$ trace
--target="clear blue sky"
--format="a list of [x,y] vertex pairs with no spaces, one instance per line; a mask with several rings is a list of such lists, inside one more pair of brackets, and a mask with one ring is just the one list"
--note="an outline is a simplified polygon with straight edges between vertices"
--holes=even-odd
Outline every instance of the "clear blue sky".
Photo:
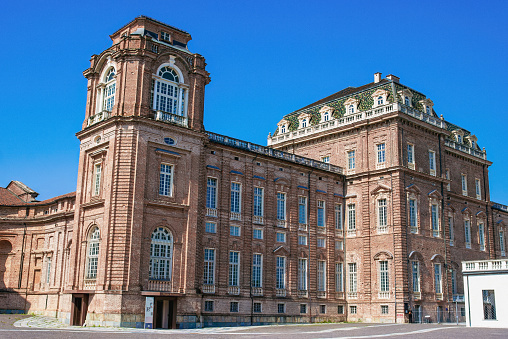
[[273,132],[282,116],[348,86],[358,86],[372,81],[374,72],[398,75],[403,83],[425,94],[434,101],[436,111],[450,121],[477,134],[479,146],[487,148],[488,159],[495,163],[490,167],[491,199],[508,205],[508,158],[503,140],[507,129],[508,61],[508,1],[192,1],[65,1],[9,1],[2,4],[2,39],[0,95],[0,186],[4,187],[12,180],[19,180],[40,193],[40,200],[76,190],[79,143],[75,136],[84,120],[87,83],[81,72],[89,67],[89,57],[111,46],[109,35],[137,16],[146,15],[190,32],[193,38],[189,45],[191,51],[202,54],[206,58],[212,81],[206,88],[205,126],[208,130],[265,145],[268,132]]

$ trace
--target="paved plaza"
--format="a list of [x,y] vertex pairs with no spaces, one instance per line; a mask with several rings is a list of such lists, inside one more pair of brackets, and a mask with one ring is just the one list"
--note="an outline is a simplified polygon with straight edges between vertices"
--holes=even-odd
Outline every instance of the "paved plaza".
[[419,324],[376,324],[354,323],[287,325],[232,327],[223,327],[199,329],[173,330],[153,330],[105,327],[78,327],[65,325],[53,318],[47,317],[20,315],[2,315],[0,317],[0,338],[14,338],[18,339],[29,338],[87,338],[100,336],[104,338],[209,338],[285,338],[289,339],[300,338],[373,338],[409,337],[414,338],[459,338],[463,339],[472,338],[508,338],[508,332],[504,329],[491,329],[467,328],[463,325]]

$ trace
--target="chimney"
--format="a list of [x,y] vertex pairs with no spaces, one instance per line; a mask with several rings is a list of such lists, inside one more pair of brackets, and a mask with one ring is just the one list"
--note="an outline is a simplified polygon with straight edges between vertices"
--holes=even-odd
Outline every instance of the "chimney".
[[374,73],[374,83],[376,83],[380,82],[382,73],[378,72],[376,73]]
[[386,76],[386,78],[395,82],[399,83],[400,79],[400,78],[394,75],[390,74]]

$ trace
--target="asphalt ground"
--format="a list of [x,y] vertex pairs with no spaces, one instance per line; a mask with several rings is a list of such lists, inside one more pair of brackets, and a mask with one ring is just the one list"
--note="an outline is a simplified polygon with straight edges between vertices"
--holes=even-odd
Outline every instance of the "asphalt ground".
[[508,338],[508,329],[482,328],[468,328],[462,325],[420,324],[375,324],[355,323],[325,324],[287,325],[259,326],[178,330],[150,330],[119,328],[106,328],[100,327],[88,328],[68,326],[53,328],[51,319],[40,317],[32,317],[25,315],[8,315],[0,314],[0,338],[14,338],[18,339],[31,338],[106,338],[225,338],[279,338],[286,339],[309,338],[430,338],[478,339],[483,338]]

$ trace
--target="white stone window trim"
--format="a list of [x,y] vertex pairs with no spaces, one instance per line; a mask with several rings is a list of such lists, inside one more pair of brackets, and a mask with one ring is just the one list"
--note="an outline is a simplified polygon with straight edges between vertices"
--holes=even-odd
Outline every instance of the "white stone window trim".
[[408,168],[415,170],[416,166],[415,165],[415,147],[413,143],[407,143],[407,158]]
[[[157,227],[151,234],[150,256],[149,269],[149,280],[161,280],[170,281],[172,280],[173,262],[173,252],[174,248],[173,243],[174,239],[172,233],[168,228],[164,227]],[[162,246],[170,248],[168,250],[166,249],[166,255],[163,256],[159,255],[161,250]],[[161,277],[160,273],[160,263],[166,267],[163,270],[163,277]],[[158,239],[163,236],[167,236],[168,239]],[[156,267],[159,271],[155,272]],[[158,247],[158,253],[156,245]],[[170,255],[167,255],[168,251]]]
[[311,115],[307,113],[303,113],[298,116],[299,125],[299,129],[302,129],[310,127],[310,125]]
[[353,98],[349,98],[344,102],[345,110],[345,116],[358,113],[358,106],[359,102],[358,100]]
[[436,158],[436,152],[432,150],[430,150],[428,151],[429,157],[429,174],[433,176],[436,176],[437,171]]
[[467,174],[465,173],[461,173],[461,187],[462,195],[464,196],[468,196],[468,189],[467,178]]
[[[99,82],[96,87],[97,92],[96,97],[96,108],[95,110],[96,114],[106,111],[104,106],[105,92],[107,87],[113,84],[115,85],[115,95],[117,89],[116,83],[117,71],[118,68],[116,63],[112,60],[111,56],[109,56],[105,65],[99,77]],[[114,79],[110,79],[106,82],[106,77],[113,68],[114,72]],[[113,98],[113,102],[115,97],[114,94]]]
[[386,105],[388,102],[388,96],[389,92],[385,90],[381,89],[378,89],[371,95],[373,99],[373,105],[372,107],[373,109],[378,107]]
[[333,119],[333,108],[330,107],[325,105],[319,110],[320,116],[320,123],[324,123],[329,121]]
[[[154,82],[154,86],[152,96],[152,109],[156,111],[157,86],[157,82],[165,83],[166,84],[175,86],[178,88],[177,101],[176,115],[182,116],[186,118],[188,115],[188,102],[189,86],[183,82],[185,78],[182,71],[175,65],[175,56],[170,56],[170,62],[161,64],[156,70],[155,74],[152,74],[152,79]],[[177,74],[178,78],[178,82],[171,81],[159,76],[159,72],[166,67],[168,67],[174,70]],[[175,114],[172,112],[163,112],[166,113]],[[183,97],[181,94],[183,90]],[[184,104],[182,108],[182,103]]]
[[93,165],[93,181],[92,192],[92,196],[96,197],[100,197],[101,195],[102,179],[103,165],[102,161],[95,161]]
[[100,235],[100,230],[97,225],[93,225],[90,229],[87,238],[86,262],[85,279],[89,280],[93,280],[97,279],[98,271],[98,262],[100,251],[100,244],[101,240]]
[[475,188],[476,198],[477,200],[481,200],[481,180],[477,178],[475,178]]
[[[174,164],[173,164],[166,162],[161,162],[160,166],[159,167],[159,194],[160,196],[169,197],[173,197],[174,181],[174,174],[175,168]],[[166,184],[164,184],[164,189],[161,188],[163,184],[162,180],[168,180],[163,178],[164,175],[164,178],[169,177],[169,188],[168,186],[166,190]],[[168,172],[163,172],[163,166],[165,166],[169,167],[170,171]]]

